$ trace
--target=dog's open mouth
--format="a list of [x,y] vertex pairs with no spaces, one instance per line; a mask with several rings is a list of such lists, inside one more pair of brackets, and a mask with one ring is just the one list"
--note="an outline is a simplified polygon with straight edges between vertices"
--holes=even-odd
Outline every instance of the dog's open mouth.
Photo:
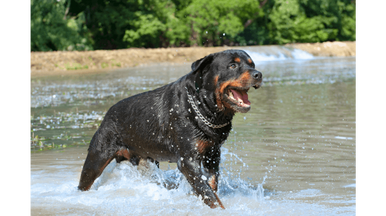
[[228,86],[225,91],[224,96],[223,102],[226,104],[235,111],[238,112],[245,113],[249,111],[251,107],[251,103],[248,98],[248,92],[250,88],[250,87],[254,87],[256,89],[260,87],[261,86],[261,82],[246,87],[232,86]]
[[249,88],[245,89],[230,89],[232,88],[228,89],[227,95],[229,99],[229,100],[235,104],[240,107],[250,107],[250,101],[248,100],[248,96],[247,91],[248,93]]

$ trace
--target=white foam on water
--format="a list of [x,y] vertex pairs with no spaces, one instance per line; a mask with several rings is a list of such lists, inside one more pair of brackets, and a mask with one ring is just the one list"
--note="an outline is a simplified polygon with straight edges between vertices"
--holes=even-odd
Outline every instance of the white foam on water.
[[342,139],[347,140],[351,140],[354,138],[350,137],[345,137],[339,136],[335,136],[336,139]]
[[301,60],[310,59],[314,59],[314,56],[311,54],[305,51],[297,49],[294,49],[292,52],[293,59],[303,59]]
[[286,55],[280,51],[276,51],[276,54],[269,54],[263,53],[247,50],[245,50],[255,63],[256,64],[260,63],[261,62],[269,61],[288,60],[292,59],[293,60],[305,60],[314,59],[315,57],[311,54],[302,50],[297,49],[289,50],[285,49],[290,53],[290,55]]
[[343,187],[347,188],[356,188],[356,184],[350,184]]
[[285,54],[279,53],[276,55],[271,55],[262,53],[254,52],[246,50],[245,50],[255,63],[257,62],[266,61],[287,60],[287,57],[283,55]]
[[[79,174],[79,170],[64,169],[58,165],[57,172],[41,171],[31,171],[31,205],[34,213],[43,211],[49,214],[60,215],[190,215],[300,215],[343,215],[355,212],[355,206],[339,208],[330,208],[322,204],[308,202],[305,198],[314,198],[320,196],[321,192],[317,190],[304,190],[293,193],[267,193],[263,187],[264,180],[261,184],[254,185],[230,174],[226,169],[222,168],[220,177],[218,195],[226,209],[211,209],[202,202],[198,197],[194,195],[191,187],[185,178],[177,169],[164,171],[159,169],[151,163],[149,169],[141,170],[126,161],[117,164],[114,159],[106,168],[102,174],[94,183],[89,191],[82,192],[77,189]],[[224,149],[223,153],[227,154],[228,150]]]

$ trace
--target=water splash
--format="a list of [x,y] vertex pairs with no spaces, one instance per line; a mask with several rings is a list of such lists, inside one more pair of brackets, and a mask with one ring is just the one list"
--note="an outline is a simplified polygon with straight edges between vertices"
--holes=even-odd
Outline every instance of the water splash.
[[[178,169],[169,169],[165,171],[161,170],[153,163],[147,162],[145,166],[141,166],[135,167],[131,165],[131,163],[125,161],[117,164],[114,159],[106,168],[102,175],[96,180],[91,189],[98,190],[102,188],[107,188],[109,190],[116,187],[118,183],[120,188],[125,187],[132,187],[137,184],[142,185],[154,184],[158,186],[158,189],[153,188],[153,192],[160,190],[164,193],[164,189],[179,191],[179,192],[187,194],[193,194],[193,191],[190,185],[186,179]],[[262,184],[255,185],[247,181],[240,178],[241,170],[237,173],[233,173],[226,167],[220,166],[220,177],[218,193],[219,196],[226,196],[231,197],[236,195],[248,197],[258,201],[263,201],[264,197],[264,190],[263,186],[266,176],[265,176]],[[232,153],[228,153],[227,149],[223,148],[223,152],[226,154],[231,154],[239,160],[242,161],[238,156]],[[153,196],[158,197],[161,195],[157,193]],[[225,158],[224,153],[221,157]]]
[[[126,160],[118,164],[114,159],[105,169],[101,176],[97,178],[90,190],[85,192],[81,192],[77,190],[77,183],[79,172],[72,169],[59,169],[54,174],[47,171],[31,172],[31,195],[32,205],[36,207],[44,204],[53,208],[62,208],[70,206],[76,213],[80,209],[86,208],[88,213],[97,212],[103,214],[126,215],[135,212],[147,215],[155,214],[166,215],[171,213],[184,214],[188,212],[193,212],[200,214],[216,213],[219,210],[213,210],[209,208],[198,198],[194,194],[192,188],[186,179],[177,168],[173,169],[161,170],[153,163],[149,162],[144,166],[134,166]],[[246,210],[246,215],[252,215],[256,207],[263,205],[264,201],[264,189],[262,184],[255,185],[240,178],[230,173],[228,168],[220,167],[220,177],[218,195],[223,203],[229,211],[234,213],[241,209]],[[48,179],[47,176],[53,176]]]

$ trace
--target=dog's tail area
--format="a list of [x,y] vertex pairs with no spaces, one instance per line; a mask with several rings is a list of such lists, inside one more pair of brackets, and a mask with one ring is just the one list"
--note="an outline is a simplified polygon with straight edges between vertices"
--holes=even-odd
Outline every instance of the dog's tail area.
[[115,141],[113,137],[114,135],[110,132],[98,130],[94,135],[92,139],[88,150],[88,154],[86,159],[82,170],[79,184],[78,189],[82,191],[86,191],[90,189],[96,178],[100,176],[107,165],[117,156],[116,154],[119,149],[116,149]]
[[82,170],[79,184],[78,189],[82,191],[86,191],[90,189],[96,178],[98,178],[102,173],[106,166],[114,159],[114,155],[108,157],[104,157],[97,151],[94,150],[96,149],[91,149],[88,154],[86,159]]

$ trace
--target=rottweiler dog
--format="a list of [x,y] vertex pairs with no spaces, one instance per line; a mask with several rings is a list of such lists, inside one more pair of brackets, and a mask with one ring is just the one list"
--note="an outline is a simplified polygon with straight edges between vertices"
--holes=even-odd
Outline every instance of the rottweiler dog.
[[216,193],[218,185],[219,169],[221,149],[220,148],[227,138],[232,127],[231,121],[236,112],[247,113],[251,108],[247,93],[250,87],[259,88],[262,82],[262,73],[255,69],[255,64],[247,53],[241,50],[227,50],[225,51],[211,54],[192,63],[190,72],[176,81],[151,91],[141,93],[122,100],[111,107],[106,114],[100,126],[92,138],[88,150],[88,154],[83,167],[78,188],[82,191],[88,191],[96,178],[100,176],[106,166],[114,159],[118,162],[128,160],[134,165],[138,165],[141,160],[150,160],[158,165],[158,161],[168,161],[174,163],[187,179],[197,196],[201,195],[203,202],[212,208],[219,207],[224,208]]

